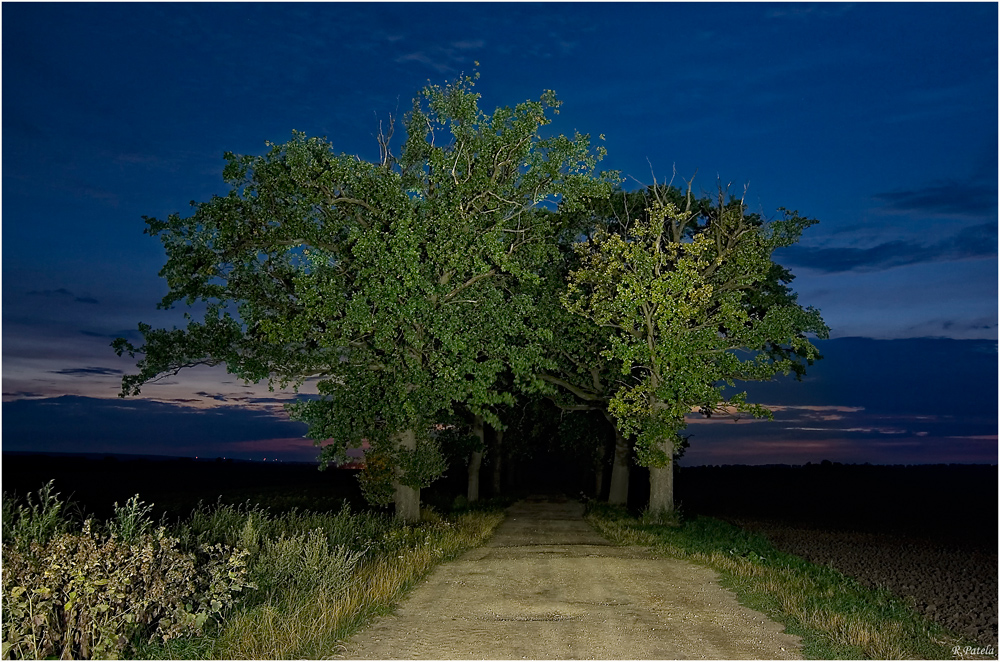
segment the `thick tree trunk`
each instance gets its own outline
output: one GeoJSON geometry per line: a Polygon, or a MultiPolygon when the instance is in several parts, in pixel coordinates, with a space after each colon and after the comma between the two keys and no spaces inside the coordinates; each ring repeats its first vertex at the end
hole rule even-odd
{"type": "Polygon", "coordinates": [[[468,468],[468,479],[467,498],[469,503],[478,501],[479,495],[480,471],[485,448],[484,439],[484,424],[482,416],[476,415],[473,424],[473,434],[478,438],[480,446],[480,450],[473,452],[470,457],[468,468]]]}
{"type": "Polygon", "coordinates": [[[605,468],[603,462],[595,468],[595,491],[594,498],[600,500],[603,489],[605,474],[605,468]]]}
{"type": "Polygon", "coordinates": [[[502,447],[504,431],[501,429],[494,429],[494,433],[492,479],[492,492],[494,497],[499,497],[502,493],[502,447]]]}
{"type": "MultiPolygon", "coordinates": [[[[674,462],[672,457],[667,467],[650,467],[650,494],[649,513],[656,518],[672,514],[674,510],[673,479],[674,462]]],[[[671,447],[668,452],[672,451],[671,447]]]]}
{"type": "Polygon", "coordinates": [[[627,439],[625,439],[610,416],[605,411],[605,414],[615,431],[615,446],[610,488],[608,499],[608,504],[626,505],[628,497],[630,464],[630,446],[627,439]]]}
{"type": "MultiPolygon", "coordinates": [[[[420,520],[420,488],[412,488],[401,483],[398,478],[394,482],[395,493],[394,491],[395,517],[406,522],[416,522],[420,520]]],[[[396,435],[396,439],[400,446],[411,451],[416,449],[416,438],[414,430],[410,429],[401,432],[396,435]]]]}

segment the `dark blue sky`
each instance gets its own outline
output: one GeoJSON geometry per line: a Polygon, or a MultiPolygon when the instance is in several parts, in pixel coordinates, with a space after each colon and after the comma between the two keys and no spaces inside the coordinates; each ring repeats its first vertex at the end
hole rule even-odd
{"type": "MultiPolygon", "coordinates": [[[[284,142],[294,129],[329,137],[338,150],[376,159],[378,121],[403,110],[425,82],[443,83],[480,62],[482,106],[512,105],[553,88],[565,103],[552,130],[606,135],[607,167],[622,170],[630,187],[678,174],[710,192],[718,179],[740,190],[749,183],[748,203],[768,217],[784,206],[820,220],[801,243],[778,257],[795,272],[800,302],[821,308],[835,338],[860,337],[889,341],[933,337],[971,342],[906,345],[906,351],[882,351],[871,381],[895,384],[879,416],[910,416],[905,407],[919,390],[932,417],[943,380],[970,384],[988,399],[976,408],[988,421],[958,436],[977,437],[977,454],[952,444],[941,429],[857,421],[846,427],[817,414],[815,425],[788,424],[787,457],[840,452],[847,461],[936,461],[952,447],[956,461],[996,461],[997,215],[997,7],[996,3],[780,4],[62,4],[3,4],[3,448],[97,444],[82,429],[74,443],[71,426],[99,415],[105,442],[144,453],[203,447],[218,427],[193,421],[240,419],[227,429],[254,454],[276,447],[303,458],[299,427],[280,421],[271,398],[289,397],[235,383],[222,372],[203,369],[144,391],[144,401],[113,401],[128,361],[115,357],[107,344],[142,321],[165,326],[180,322],[179,313],[154,310],[166,286],[156,275],[165,258],[158,241],[143,235],[142,214],[162,217],[224,190],[222,152],[263,153],[265,140],[284,142]],[[128,417],[122,406],[186,417],[184,445],[142,433],[159,415],[128,417]],[[902,382],[888,377],[943,351],[945,357],[973,355],[979,362],[942,360],[935,370],[902,382]],[[858,437],[849,447],[829,445],[845,434],[858,437]],[[913,444],[899,443],[899,428],[913,432],[913,444]]],[[[872,413],[867,394],[849,386],[851,351],[829,353],[825,393],[782,386],[760,392],[770,406],[844,407],[872,413]]],[[[704,461],[780,461],[712,423],[704,461]]],[[[774,423],[752,423],[754,430],[777,429],[774,423]]]]}

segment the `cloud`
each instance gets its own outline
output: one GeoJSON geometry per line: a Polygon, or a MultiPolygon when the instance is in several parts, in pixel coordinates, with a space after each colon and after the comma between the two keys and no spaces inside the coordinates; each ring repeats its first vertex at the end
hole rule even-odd
{"type": "Polygon", "coordinates": [[[971,184],[955,181],[948,181],[937,184],[908,190],[898,190],[877,194],[875,198],[883,202],[885,210],[898,213],[915,212],[932,215],[947,216],[970,216],[977,217],[993,215],[997,211],[998,193],[996,186],[985,184],[971,184]]]}
{"type": "Polygon", "coordinates": [[[60,288],[53,290],[29,291],[27,294],[31,296],[43,296],[47,297],[58,296],[66,296],[70,297],[74,296],[71,292],[64,288],[60,288]]]}
{"type": "Polygon", "coordinates": [[[306,431],[306,425],[260,410],[233,406],[202,409],[182,403],[164,403],[140,399],[124,401],[119,399],[63,396],[38,400],[21,399],[3,403],[4,450],[27,450],[39,452],[115,452],[170,455],[239,455],[238,450],[250,453],[278,451],[293,452],[306,462],[316,458],[316,452],[311,441],[302,438],[306,431]]]}
{"type": "Polygon", "coordinates": [[[853,9],[853,5],[849,3],[827,3],[808,3],[804,4],[790,3],[783,3],[767,12],[767,17],[774,19],[817,19],[826,20],[844,15],[853,9]]]}
{"type": "Polygon", "coordinates": [[[60,288],[53,290],[33,290],[26,293],[30,296],[57,297],[72,297],[76,302],[92,304],[99,304],[98,300],[90,296],[86,295],[77,296],[70,291],[64,288],[60,288]]]}
{"type": "Polygon", "coordinates": [[[785,427],[783,430],[824,432],[849,433],[859,433],[870,434],[874,433],[882,435],[893,435],[906,434],[908,431],[904,429],[896,428],[866,427],[852,427],[848,428],[826,427],[785,427]]]}
{"type": "Polygon", "coordinates": [[[846,462],[870,462],[875,463],[996,462],[997,378],[996,341],[927,339],[881,341],[861,338],[844,338],[815,342],[824,358],[811,367],[804,382],[788,378],[762,383],[741,384],[736,390],[748,390],[748,401],[760,403],[772,412],[775,420],[735,423],[725,418],[714,424],[692,415],[687,421],[692,445],[683,458],[685,466],[732,463],[760,464],[777,463],[800,464],[828,459],[846,462]]]}
{"type": "Polygon", "coordinates": [[[122,370],[98,367],[89,367],[85,368],[70,368],[51,371],[48,373],[75,376],[90,376],[94,375],[111,376],[124,374],[122,370]]]}
{"type": "Polygon", "coordinates": [[[45,394],[35,392],[27,391],[21,391],[9,392],[5,391],[1,394],[6,398],[6,397],[20,399],[35,398],[39,398],[46,397],[45,394]]]}
{"type": "Polygon", "coordinates": [[[401,63],[417,62],[428,66],[440,73],[446,73],[452,71],[452,67],[447,63],[433,59],[421,51],[409,53],[396,58],[395,63],[401,63]]]}
{"type": "Polygon", "coordinates": [[[111,191],[87,185],[68,185],[59,187],[77,196],[92,199],[114,208],[119,207],[121,196],[111,191]]]}
{"type": "Polygon", "coordinates": [[[439,73],[450,73],[455,71],[466,63],[465,51],[484,48],[485,42],[481,40],[464,40],[452,42],[449,47],[435,47],[428,50],[417,51],[405,54],[396,58],[394,62],[402,64],[412,62],[417,62],[433,68],[439,73]]]}
{"type": "Polygon", "coordinates": [[[799,267],[829,273],[852,271],[863,272],[875,272],[918,263],[953,261],[991,257],[997,255],[997,225],[993,223],[984,223],[963,228],[955,234],[930,245],[901,240],[886,242],[867,248],[843,247],[808,247],[796,245],[780,250],[775,259],[787,266],[799,267]]]}
{"type": "Polygon", "coordinates": [[[227,401],[228,398],[224,395],[220,393],[213,394],[203,391],[197,391],[196,395],[209,398],[223,402],[227,401]]]}
{"type": "Polygon", "coordinates": [[[127,329],[111,333],[105,332],[86,330],[81,330],[78,332],[82,335],[95,338],[107,338],[116,339],[120,337],[123,337],[130,340],[142,339],[142,334],[136,329],[127,329]]]}

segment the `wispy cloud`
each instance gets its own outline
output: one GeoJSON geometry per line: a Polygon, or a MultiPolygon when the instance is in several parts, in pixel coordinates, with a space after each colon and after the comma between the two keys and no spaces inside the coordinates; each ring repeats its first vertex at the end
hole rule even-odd
{"type": "Polygon", "coordinates": [[[70,291],[64,288],[60,288],[53,290],[33,290],[28,292],[27,294],[33,296],[42,296],[49,297],[58,296],[56,297],[67,296],[72,297],[73,295],[70,291]]]}
{"type": "Polygon", "coordinates": [[[33,290],[26,293],[30,296],[55,297],[60,298],[71,298],[76,302],[92,304],[99,304],[100,302],[94,297],[87,295],[77,295],[65,288],[58,288],[53,290],[33,290]]]}
{"type": "Polygon", "coordinates": [[[62,396],[40,400],[24,399],[3,402],[4,450],[116,452],[171,455],[268,456],[281,452],[285,459],[314,460],[318,452],[311,440],[302,438],[307,426],[259,409],[227,406],[205,410],[184,402],[163,403],[140,399],[123,401],[119,399],[62,396]]]}
{"type": "Polygon", "coordinates": [[[16,391],[10,392],[4,391],[2,394],[4,398],[23,399],[32,399],[48,397],[44,394],[30,391],[16,391]]]}
{"type": "Polygon", "coordinates": [[[118,369],[99,367],[88,367],[84,368],[70,368],[48,372],[55,374],[74,376],[92,376],[96,375],[109,376],[122,375],[123,371],[118,369]]]}
{"type": "Polygon", "coordinates": [[[938,216],[971,216],[978,217],[996,214],[998,199],[998,191],[995,185],[948,181],[922,187],[879,193],[874,198],[884,203],[884,210],[892,212],[915,212],[938,216]]]}
{"type": "Polygon", "coordinates": [[[486,45],[482,39],[453,41],[446,47],[434,47],[404,54],[397,57],[394,61],[401,64],[416,62],[432,68],[439,73],[451,73],[468,64],[467,51],[480,50],[486,45]]]}
{"type": "Polygon", "coordinates": [[[204,391],[197,391],[196,395],[213,399],[219,401],[224,402],[228,400],[227,396],[221,393],[211,394],[204,391]]]}
{"type": "Polygon", "coordinates": [[[433,59],[422,51],[418,51],[402,55],[396,58],[395,62],[402,64],[416,62],[431,67],[440,73],[444,73],[452,71],[452,67],[449,63],[442,61],[433,59]]]}
{"type": "Polygon", "coordinates": [[[141,339],[141,333],[135,329],[128,329],[110,333],[104,332],[85,330],[80,330],[79,333],[86,336],[97,338],[110,338],[114,339],[120,337],[124,337],[130,339],[141,339]]]}
{"type": "Polygon", "coordinates": [[[873,433],[889,435],[895,435],[906,434],[908,431],[904,429],[896,428],[866,427],[858,427],[840,428],[832,427],[786,427],[782,429],[786,430],[824,432],[851,433],[862,433],[869,434],[873,433]]]}
{"type": "Polygon", "coordinates": [[[990,257],[997,255],[997,224],[990,222],[966,227],[953,235],[931,244],[921,244],[913,241],[899,240],[885,242],[868,248],[846,247],[817,247],[793,246],[782,250],[776,257],[782,264],[829,273],[850,271],[873,272],[919,263],[952,261],[990,257]]]}
{"type": "Polygon", "coordinates": [[[780,19],[825,19],[835,18],[846,14],[853,9],[853,3],[827,3],[782,3],[766,13],[769,18],[780,19]]]}

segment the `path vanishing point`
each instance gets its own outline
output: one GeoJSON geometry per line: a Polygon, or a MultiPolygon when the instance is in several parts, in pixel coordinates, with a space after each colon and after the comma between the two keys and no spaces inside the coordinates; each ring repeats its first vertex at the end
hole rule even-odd
{"type": "Polygon", "coordinates": [[[583,519],[583,504],[558,496],[535,496],[514,504],[489,543],[438,567],[407,596],[393,615],[382,617],[350,639],[340,657],[355,659],[801,659],[800,638],[783,633],[783,627],[758,612],[739,605],[734,595],[720,586],[715,571],[680,560],[654,557],[643,547],[616,547],[594,531],[583,519]]]}

